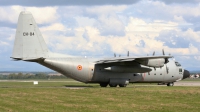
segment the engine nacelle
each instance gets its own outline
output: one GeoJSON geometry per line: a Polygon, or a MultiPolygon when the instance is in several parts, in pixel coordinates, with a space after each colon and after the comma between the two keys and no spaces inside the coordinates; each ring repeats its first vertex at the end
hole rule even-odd
{"type": "Polygon", "coordinates": [[[161,59],[149,59],[146,65],[146,66],[153,67],[157,67],[155,68],[162,67],[163,67],[165,63],[165,59],[163,58],[159,58],[161,59]]]}

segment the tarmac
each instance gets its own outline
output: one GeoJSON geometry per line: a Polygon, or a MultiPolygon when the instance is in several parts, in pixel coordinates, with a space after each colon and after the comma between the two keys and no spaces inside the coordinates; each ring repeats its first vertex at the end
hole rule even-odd
{"type": "Polygon", "coordinates": [[[200,81],[178,81],[180,82],[176,82],[175,81],[174,86],[200,86],[200,81]]]}
{"type": "MultiPolygon", "coordinates": [[[[199,86],[200,88],[200,81],[196,80],[198,81],[184,81],[174,82],[174,86],[199,86]]],[[[89,88],[93,87],[90,85],[90,86],[86,84],[85,85],[83,84],[84,85],[71,86],[67,86],[67,85],[64,87],[61,88],[74,89],[82,89],[89,88]]],[[[140,85],[135,84],[134,86],[134,83],[133,82],[133,86],[129,86],[127,87],[131,87],[135,86],[134,87],[146,87],[150,86],[148,87],[153,86],[166,86],[166,85],[148,84],[148,83],[140,85]]],[[[38,81],[41,82],[74,82],[79,83],[78,81],[38,81]]],[[[34,82],[32,81],[26,81],[12,80],[12,82],[34,82]]],[[[11,80],[0,80],[0,82],[6,82],[11,80]]]]}

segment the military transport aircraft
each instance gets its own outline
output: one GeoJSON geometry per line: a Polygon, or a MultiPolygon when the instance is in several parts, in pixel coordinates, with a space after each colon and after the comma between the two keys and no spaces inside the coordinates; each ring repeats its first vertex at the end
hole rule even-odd
{"type": "Polygon", "coordinates": [[[179,63],[168,59],[173,57],[164,55],[164,50],[163,55],[159,56],[154,56],[156,55],[151,56],[133,57],[129,56],[125,57],[116,57],[101,59],[97,59],[91,58],[91,59],[84,57],[79,57],[53,53],[49,51],[40,31],[31,13],[27,11],[22,11],[19,16],[18,21],[15,39],[12,57],[15,60],[21,60],[31,62],[35,62],[58,72],[66,76],[81,82],[88,83],[99,83],[101,87],[107,87],[108,84],[111,87],[117,87],[118,85],[121,87],[126,87],[127,84],[137,82],[149,82],[164,83],[168,86],[173,86],[174,82],[179,81],[186,78],[190,75],[188,71],[183,69],[179,63]]]}

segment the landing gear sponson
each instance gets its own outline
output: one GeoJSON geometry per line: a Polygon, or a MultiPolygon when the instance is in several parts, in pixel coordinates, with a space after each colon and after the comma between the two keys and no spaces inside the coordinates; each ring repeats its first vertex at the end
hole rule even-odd
{"type": "Polygon", "coordinates": [[[127,85],[128,84],[112,84],[104,83],[100,83],[100,86],[103,87],[107,87],[109,85],[111,87],[117,87],[119,85],[119,87],[126,87],[127,85]]]}

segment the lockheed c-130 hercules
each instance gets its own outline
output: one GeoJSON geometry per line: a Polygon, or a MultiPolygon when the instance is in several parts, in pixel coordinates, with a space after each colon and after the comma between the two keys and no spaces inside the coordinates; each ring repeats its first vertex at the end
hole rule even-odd
{"type": "Polygon", "coordinates": [[[19,16],[18,21],[13,50],[12,57],[15,60],[21,60],[31,62],[35,62],[44,66],[60,73],[66,76],[81,82],[88,83],[99,83],[101,87],[107,87],[108,84],[111,87],[117,87],[118,85],[121,87],[126,87],[128,83],[141,82],[147,82],[164,83],[168,86],[173,86],[175,81],[179,81],[186,78],[190,75],[188,71],[183,69],[179,63],[173,60],[168,59],[173,57],[164,55],[164,50],[163,55],[159,56],[154,56],[156,55],[151,56],[131,57],[132,56],[126,57],[115,57],[102,59],[98,59],[72,56],[68,55],[59,54],[50,52],[47,47],[40,31],[31,13],[27,11],[22,11],[19,16]]]}

